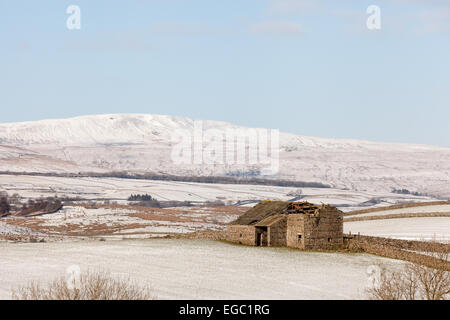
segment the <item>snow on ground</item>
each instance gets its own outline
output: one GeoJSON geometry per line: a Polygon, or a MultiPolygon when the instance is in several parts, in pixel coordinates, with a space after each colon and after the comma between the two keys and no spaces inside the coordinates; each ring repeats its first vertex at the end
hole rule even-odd
{"type": "Polygon", "coordinates": [[[386,215],[403,214],[426,213],[450,213],[450,204],[445,205],[439,205],[421,206],[404,208],[387,210],[354,215],[349,217],[358,217],[381,216],[386,215]]]}
{"type": "Polygon", "coordinates": [[[398,266],[400,262],[363,254],[325,253],[302,252],[295,250],[275,248],[261,248],[232,245],[219,242],[196,240],[177,240],[156,239],[150,240],[63,243],[25,244],[12,244],[0,243],[0,299],[10,299],[10,289],[34,280],[47,281],[59,276],[64,276],[67,268],[76,264],[83,270],[106,270],[117,276],[128,277],[143,284],[149,284],[158,299],[356,299],[363,298],[368,279],[367,268],[380,262],[398,266]]]}
{"type": "Polygon", "coordinates": [[[0,221],[0,236],[6,236],[4,235],[13,236],[43,236],[43,234],[38,232],[36,232],[28,228],[18,226],[10,225],[0,221]]]}
{"type": "Polygon", "coordinates": [[[24,197],[34,198],[42,196],[79,197],[84,199],[97,200],[107,199],[121,203],[125,203],[127,198],[132,194],[150,194],[157,199],[162,201],[167,200],[201,202],[218,200],[234,202],[249,200],[289,200],[293,198],[292,194],[301,190],[302,196],[301,201],[307,201],[318,204],[323,203],[335,205],[346,211],[362,208],[361,203],[367,208],[366,202],[373,199],[382,199],[380,204],[384,206],[401,202],[420,202],[433,200],[431,198],[389,193],[361,192],[328,188],[300,188],[253,185],[214,184],[144,180],[110,178],[69,178],[57,177],[0,175],[0,188],[11,194],[17,193],[24,197]]]}
{"type": "Polygon", "coordinates": [[[444,217],[422,217],[418,218],[408,218],[390,219],[376,220],[362,221],[344,222],[344,232],[347,233],[366,235],[372,236],[385,237],[409,240],[429,240],[434,239],[438,241],[450,242],[450,218],[444,217]]]}
{"type": "Polygon", "coordinates": [[[11,224],[29,227],[44,233],[61,236],[67,235],[74,236],[116,236],[124,235],[128,237],[137,236],[138,238],[160,236],[206,230],[222,230],[225,224],[236,219],[241,211],[246,209],[231,207],[182,207],[174,209],[164,209],[118,206],[110,206],[89,207],[79,206],[66,206],[57,213],[26,218],[8,217],[4,221],[11,224]]]}
{"type": "Polygon", "coordinates": [[[133,213],[133,210],[115,209],[107,209],[103,208],[93,209],[89,209],[82,207],[74,207],[68,206],[56,213],[47,215],[38,216],[36,219],[42,221],[41,226],[52,226],[75,225],[87,225],[99,223],[105,224],[107,226],[113,226],[119,224],[128,224],[141,222],[141,219],[129,217],[126,213],[133,213]]]}

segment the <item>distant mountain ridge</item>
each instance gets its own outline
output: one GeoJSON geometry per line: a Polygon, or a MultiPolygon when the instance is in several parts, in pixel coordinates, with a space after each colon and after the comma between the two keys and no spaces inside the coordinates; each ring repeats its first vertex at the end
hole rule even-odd
{"type": "MultiPolygon", "coordinates": [[[[109,114],[105,115],[82,116],[76,118],[0,124],[0,171],[55,172],[103,172],[124,170],[129,172],[203,176],[208,175],[239,175],[239,172],[251,172],[253,176],[260,169],[260,165],[207,165],[191,164],[181,165],[173,163],[170,158],[174,143],[172,134],[177,130],[193,130],[194,120],[187,118],[158,115],[134,114],[109,114]]],[[[316,138],[280,132],[280,166],[279,179],[318,182],[328,184],[335,187],[365,191],[401,189],[447,197],[450,196],[450,148],[433,146],[362,141],[358,140],[316,138]]],[[[203,121],[204,128],[221,130],[245,128],[224,122],[203,121]]]]}

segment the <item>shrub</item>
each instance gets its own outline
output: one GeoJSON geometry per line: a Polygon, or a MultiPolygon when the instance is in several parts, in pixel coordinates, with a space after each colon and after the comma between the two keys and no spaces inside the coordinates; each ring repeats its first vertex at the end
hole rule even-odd
{"type": "MultiPolygon", "coordinates": [[[[397,270],[389,270],[383,266],[380,267],[379,278],[377,282],[372,288],[368,289],[369,298],[373,300],[446,300],[450,299],[450,272],[448,266],[450,253],[447,249],[446,251],[434,252],[428,251],[428,254],[435,258],[430,265],[430,260],[427,260],[427,266],[419,262],[414,263],[410,262],[405,264],[404,267],[397,270]]],[[[430,248],[434,245],[430,242],[430,248]]]]}
{"type": "Polygon", "coordinates": [[[94,272],[90,271],[82,274],[77,280],[71,282],[62,277],[56,279],[47,285],[43,285],[37,282],[32,282],[25,286],[12,291],[12,298],[16,300],[146,300],[153,299],[148,288],[142,287],[133,282],[128,279],[123,279],[115,278],[104,272],[94,272]]]}
{"type": "Polygon", "coordinates": [[[7,197],[1,197],[0,200],[0,214],[6,214],[10,212],[11,208],[9,201],[7,197]]]}

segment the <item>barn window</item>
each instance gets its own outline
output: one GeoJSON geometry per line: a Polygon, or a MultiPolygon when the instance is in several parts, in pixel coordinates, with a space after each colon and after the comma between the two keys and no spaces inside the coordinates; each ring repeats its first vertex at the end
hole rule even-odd
{"type": "Polygon", "coordinates": [[[243,234],[242,236],[242,232],[240,235],[240,238],[242,238],[243,234]]]}
{"type": "Polygon", "coordinates": [[[298,242],[301,242],[302,240],[302,235],[300,234],[298,234],[298,242]]]}
{"type": "Polygon", "coordinates": [[[328,242],[331,242],[332,239],[330,238],[328,238],[328,242]]]}

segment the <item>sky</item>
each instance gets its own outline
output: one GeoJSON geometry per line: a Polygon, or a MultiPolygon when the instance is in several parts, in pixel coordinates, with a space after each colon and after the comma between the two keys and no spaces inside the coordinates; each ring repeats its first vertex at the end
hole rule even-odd
{"type": "Polygon", "coordinates": [[[119,1],[100,0],[0,0],[0,123],[71,117],[89,114],[122,113],[163,114],[201,119],[225,121],[244,126],[276,129],[301,135],[450,146],[450,1],[444,0],[136,0],[119,1]],[[66,11],[71,4],[80,7],[80,29],[67,29],[67,21],[70,16],[66,11]],[[380,8],[380,29],[369,30],[366,23],[370,15],[366,9],[373,4],[380,8]]]}

